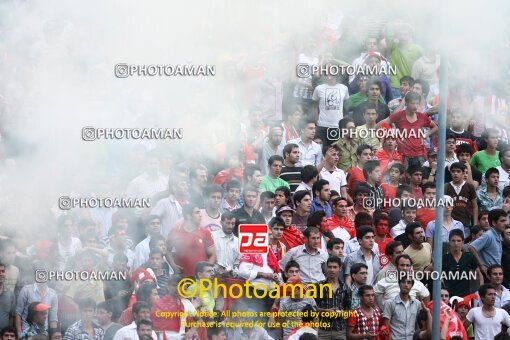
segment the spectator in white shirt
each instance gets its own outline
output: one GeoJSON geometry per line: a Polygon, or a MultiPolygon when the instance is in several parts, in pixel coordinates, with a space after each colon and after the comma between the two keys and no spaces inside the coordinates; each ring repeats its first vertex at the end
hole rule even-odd
{"type": "MultiPolygon", "coordinates": [[[[146,302],[139,301],[134,304],[132,309],[133,313],[133,317],[134,321],[130,324],[118,330],[114,336],[113,340],[123,340],[125,339],[140,340],[138,336],[137,329],[137,323],[143,319],[150,320],[150,305],[146,302]]],[[[152,339],[157,339],[156,333],[152,330],[152,339]]]]}
{"type": "Polygon", "coordinates": [[[159,200],[149,214],[159,216],[161,223],[162,235],[166,237],[175,224],[182,218],[182,208],[179,202],[177,201],[176,196],[180,196],[185,191],[187,194],[187,185],[184,179],[180,177],[174,178],[170,178],[169,183],[169,189],[170,195],[167,197],[159,200]]]}
{"type": "Polygon", "coordinates": [[[322,158],[322,151],[320,146],[315,142],[313,140],[316,134],[316,125],[314,121],[308,120],[304,125],[301,130],[301,134],[300,138],[295,139],[288,142],[289,143],[298,144],[300,151],[300,159],[296,166],[305,167],[303,166],[309,165],[318,166],[322,158]]]}
{"type": "Polygon", "coordinates": [[[217,260],[215,266],[215,273],[227,276],[233,276],[233,270],[236,263],[239,259],[238,238],[233,233],[236,222],[235,216],[230,212],[224,212],[221,217],[221,223],[222,229],[212,232],[212,236],[217,256],[217,260]]]}
{"type": "Polygon", "coordinates": [[[150,251],[149,245],[150,245],[151,238],[157,235],[161,235],[161,221],[159,217],[155,215],[149,215],[145,220],[145,232],[147,236],[144,240],[137,244],[134,250],[135,252],[135,259],[134,266],[133,270],[137,268],[143,264],[148,260],[150,251]]]}

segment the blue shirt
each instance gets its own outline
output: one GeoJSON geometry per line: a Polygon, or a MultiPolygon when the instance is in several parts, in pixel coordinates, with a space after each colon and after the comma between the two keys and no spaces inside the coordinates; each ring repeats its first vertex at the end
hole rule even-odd
{"type": "Polygon", "coordinates": [[[310,213],[310,215],[318,211],[325,211],[327,219],[328,217],[329,219],[332,215],[332,209],[329,203],[329,202],[326,201],[326,206],[324,207],[321,205],[317,199],[318,198],[314,198],[312,201],[310,213]]]}
{"type": "Polygon", "coordinates": [[[478,253],[483,264],[488,267],[494,264],[498,264],[501,265],[502,249],[502,239],[501,235],[497,233],[492,226],[490,229],[482,234],[482,236],[477,239],[470,244],[478,253]]]}
{"type": "MultiPolygon", "coordinates": [[[[457,229],[461,230],[465,235],[465,232],[464,227],[462,223],[462,222],[452,219],[452,223],[451,224],[449,232],[443,224],[442,233],[442,242],[448,243],[449,241],[449,234],[452,230],[457,229]]],[[[435,220],[428,222],[425,234],[426,238],[432,238],[434,237],[435,227],[435,220]]]]}

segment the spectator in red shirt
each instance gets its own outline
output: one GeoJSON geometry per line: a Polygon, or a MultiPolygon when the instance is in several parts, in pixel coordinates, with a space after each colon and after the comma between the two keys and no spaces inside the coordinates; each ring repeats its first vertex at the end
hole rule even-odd
{"type": "Polygon", "coordinates": [[[373,151],[371,147],[367,144],[362,144],[357,148],[356,152],[358,160],[357,166],[348,170],[347,175],[347,180],[348,192],[353,198],[354,190],[359,182],[366,182],[363,172],[363,167],[366,161],[372,160],[373,156],[373,151]]]}
{"type": "Polygon", "coordinates": [[[357,339],[357,334],[362,336],[358,338],[376,338],[381,327],[383,326],[382,313],[375,305],[375,295],[373,287],[369,285],[364,285],[359,288],[358,292],[360,299],[360,307],[355,310],[355,316],[350,316],[347,321],[347,338],[357,339]]]}
{"type": "Polygon", "coordinates": [[[416,221],[421,223],[425,232],[427,226],[429,222],[435,219],[435,205],[433,204],[436,196],[436,187],[435,183],[428,182],[422,186],[422,191],[423,195],[422,202],[417,210],[416,215],[416,221]]]}
{"type": "Polygon", "coordinates": [[[421,166],[415,165],[417,166],[411,166],[407,169],[407,173],[409,176],[409,182],[412,189],[412,193],[413,197],[417,200],[423,197],[423,194],[421,186],[422,179],[422,175],[421,166]]]}
{"type": "Polygon", "coordinates": [[[207,261],[213,265],[216,260],[215,248],[211,234],[209,230],[199,227],[201,222],[201,212],[197,205],[192,203],[185,206],[182,210],[184,221],[173,228],[169,234],[166,241],[169,252],[168,257],[169,262],[175,273],[182,273],[186,276],[193,276],[196,263],[203,261],[207,261]],[[175,248],[175,255],[171,255],[171,250],[175,248]]]}
{"type": "Polygon", "coordinates": [[[293,215],[296,212],[290,206],[284,205],[279,208],[277,212],[277,216],[283,219],[285,225],[283,234],[280,240],[285,246],[287,250],[289,250],[296,246],[304,244],[305,239],[301,232],[297,229],[291,224],[293,215]]]}
{"type": "Polygon", "coordinates": [[[385,251],[387,244],[394,241],[393,239],[389,237],[388,219],[388,215],[385,213],[381,213],[377,214],[374,214],[375,238],[375,243],[377,244],[379,251],[379,257],[381,269],[385,266],[390,262],[390,258],[386,255],[385,251]]]}
{"type": "Polygon", "coordinates": [[[377,151],[374,156],[375,159],[379,160],[380,164],[381,171],[384,177],[387,170],[394,164],[403,164],[402,156],[396,149],[397,144],[395,136],[395,133],[391,132],[387,132],[387,135],[383,138],[382,145],[382,149],[377,151]]]}
{"type": "Polygon", "coordinates": [[[396,198],[396,193],[398,186],[399,186],[404,174],[404,169],[402,164],[398,163],[391,164],[389,171],[389,179],[387,183],[382,183],[381,188],[383,192],[383,206],[382,208],[388,211],[392,208],[391,202],[396,198]]]}
{"type": "Polygon", "coordinates": [[[223,185],[224,183],[233,179],[236,179],[243,183],[243,172],[244,168],[241,162],[241,152],[228,152],[225,157],[225,169],[220,171],[213,179],[212,181],[214,184],[223,185]]]}
{"type": "Polygon", "coordinates": [[[339,197],[333,200],[332,208],[333,216],[327,219],[328,227],[336,238],[342,239],[345,243],[352,238],[356,238],[356,232],[353,221],[350,221],[348,217],[348,205],[347,198],[339,197]]]}
{"type": "Polygon", "coordinates": [[[405,134],[404,138],[400,139],[398,144],[399,150],[403,155],[404,159],[404,164],[406,168],[412,165],[417,165],[422,166],[425,160],[425,149],[423,139],[426,139],[437,132],[437,125],[425,114],[418,112],[418,108],[420,104],[421,97],[418,93],[410,92],[405,96],[406,109],[395,113],[378,123],[377,128],[384,124],[394,124],[401,134],[405,134]],[[430,130],[424,133],[422,129],[430,126],[430,130]]]}

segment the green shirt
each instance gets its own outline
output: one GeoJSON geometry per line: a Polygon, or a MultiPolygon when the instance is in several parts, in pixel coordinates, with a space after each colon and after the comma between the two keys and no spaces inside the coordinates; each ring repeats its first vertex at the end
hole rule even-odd
{"type": "MultiPolygon", "coordinates": [[[[358,92],[348,98],[344,103],[344,112],[349,112],[354,110],[357,106],[361,104],[367,100],[367,96],[362,94],[358,92]]],[[[380,103],[385,104],[385,99],[381,96],[380,95],[379,101],[380,103]]]]}
{"type": "Polygon", "coordinates": [[[283,186],[290,188],[289,184],[287,182],[280,178],[272,179],[271,178],[267,176],[263,176],[261,183],[258,189],[261,191],[269,191],[275,193],[275,191],[278,187],[283,186]]]}
{"type": "Polygon", "coordinates": [[[390,61],[396,68],[396,74],[392,73],[390,75],[391,88],[399,88],[400,84],[400,79],[405,76],[411,76],[412,71],[412,67],[416,60],[422,56],[422,48],[416,44],[409,44],[408,46],[402,47],[394,42],[394,34],[392,25],[387,25],[385,38],[386,36],[387,51],[390,61]]]}
{"type": "Polygon", "coordinates": [[[470,165],[476,167],[480,172],[485,173],[489,168],[496,167],[500,165],[501,165],[499,159],[499,151],[496,151],[496,154],[492,157],[489,156],[484,150],[475,153],[470,161],[470,165]]]}
{"type": "Polygon", "coordinates": [[[199,307],[199,311],[206,312],[213,312],[215,306],[215,302],[213,294],[213,290],[212,288],[208,290],[203,290],[201,291],[199,287],[200,283],[196,282],[198,283],[191,284],[186,290],[187,294],[190,296],[194,295],[196,292],[200,292],[200,296],[196,296],[194,297],[199,299],[201,303],[201,306],[199,307]]]}
{"type": "Polygon", "coordinates": [[[346,172],[351,168],[355,167],[358,161],[357,159],[356,150],[358,146],[358,142],[355,140],[350,140],[350,146],[347,146],[344,140],[341,139],[334,143],[334,144],[338,146],[340,150],[339,155],[339,161],[337,167],[341,169],[346,172]]]}

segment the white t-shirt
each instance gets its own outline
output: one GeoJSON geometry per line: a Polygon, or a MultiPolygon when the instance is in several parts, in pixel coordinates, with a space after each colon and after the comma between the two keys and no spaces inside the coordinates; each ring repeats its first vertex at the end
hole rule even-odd
{"type": "Polygon", "coordinates": [[[492,318],[488,318],[484,316],[482,311],[482,307],[476,307],[471,309],[468,313],[466,317],[470,322],[474,323],[475,336],[475,340],[481,340],[494,339],[495,335],[501,332],[501,328],[502,324],[510,326],[510,317],[507,312],[499,308],[495,308],[496,312],[495,316],[492,318]]]}
{"type": "Polygon", "coordinates": [[[331,231],[335,237],[336,238],[338,238],[344,241],[344,247],[345,249],[345,244],[347,244],[351,238],[350,235],[344,228],[340,227],[337,227],[332,230],[331,231]]]}
{"type": "Polygon", "coordinates": [[[365,259],[367,267],[368,267],[368,274],[366,283],[367,282],[373,282],[374,276],[373,265],[372,267],[373,256],[370,260],[366,259],[365,259]]]}
{"type": "Polygon", "coordinates": [[[323,84],[316,87],[312,96],[312,100],[319,102],[319,116],[317,126],[337,128],[339,120],[343,118],[343,102],[349,97],[348,88],[342,84],[337,84],[333,86],[327,84],[323,84]]]}
{"type": "MultiPolygon", "coordinates": [[[[499,171],[499,178],[498,187],[502,192],[505,187],[510,185],[510,174],[505,171],[502,167],[501,165],[495,168],[499,171]]],[[[483,178],[485,182],[485,175],[483,178]]]]}
{"type": "Polygon", "coordinates": [[[345,172],[337,167],[333,172],[328,171],[325,167],[323,167],[320,173],[320,178],[323,179],[327,180],[329,183],[330,190],[334,190],[338,192],[338,193],[342,193],[340,191],[341,187],[347,186],[347,182],[345,172]]]}

